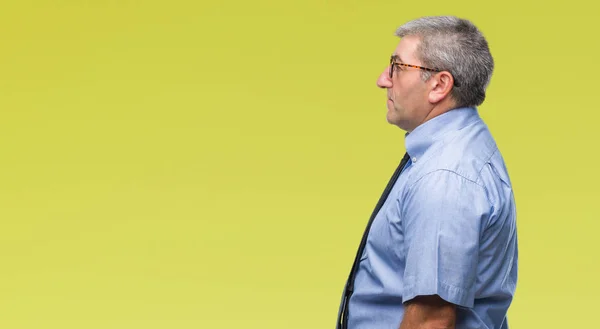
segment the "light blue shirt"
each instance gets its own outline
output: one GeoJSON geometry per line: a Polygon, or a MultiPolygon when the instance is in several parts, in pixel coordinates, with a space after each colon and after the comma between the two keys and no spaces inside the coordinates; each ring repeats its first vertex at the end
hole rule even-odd
{"type": "Polygon", "coordinates": [[[514,295],[517,279],[517,258],[516,210],[512,186],[502,157],[491,134],[475,108],[460,108],[444,113],[419,126],[405,137],[406,149],[411,158],[373,222],[356,276],[354,290],[349,303],[349,329],[398,329],[404,314],[403,303],[417,296],[436,294],[447,301],[458,305],[456,329],[508,329],[506,312],[514,295]]]}

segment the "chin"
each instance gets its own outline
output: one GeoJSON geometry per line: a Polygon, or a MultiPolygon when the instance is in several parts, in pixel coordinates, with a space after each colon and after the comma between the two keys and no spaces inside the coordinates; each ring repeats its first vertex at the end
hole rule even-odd
{"type": "Polygon", "coordinates": [[[393,116],[388,114],[386,118],[388,123],[397,127],[405,131],[407,131],[407,122],[406,122],[400,118],[396,117],[393,116]]]}
{"type": "Polygon", "coordinates": [[[388,123],[396,125],[398,120],[396,113],[395,114],[394,110],[388,110],[386,115],[386,119],[388,123]]]}
{"type": "Polygon", "coordinates": [[[388,114],[386,116],[386,121],[390,124],[394,124],[394,122],[389,113],[388,111],[388,114]]]}

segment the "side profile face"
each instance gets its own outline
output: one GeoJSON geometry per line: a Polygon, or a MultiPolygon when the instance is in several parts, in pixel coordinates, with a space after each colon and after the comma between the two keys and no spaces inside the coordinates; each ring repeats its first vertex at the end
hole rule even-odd
{"type": "MultiPolygon", "coordinates": [[[[391,64],[382,72],[377,81],[378,87],[387,89],[387,121],[391,124],[395,125],[406,131],[410,132],[417,126],[424,121],[434,105],[429,102],[429,94],[431,91],[431,85],[421,79],[422,71],[418,68],[395,65],[392,78],[390,76],[391,64]]],[[[395,63],[401,63],[419,66],[423,65],[416,55],[416,50],[421,40],[416,36],[406,36],[401,39],[393,54],[395,57],[395,63]]]]}

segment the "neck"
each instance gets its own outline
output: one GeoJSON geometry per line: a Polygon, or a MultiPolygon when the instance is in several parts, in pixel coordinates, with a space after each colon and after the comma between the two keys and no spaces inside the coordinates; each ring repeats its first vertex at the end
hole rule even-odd
{"type": "Polygon", "coordinates": [[[427,115],[424,119],[420,124],[422,124],[432,119],[451,110],[456,108],[456,105],[454,101],[448,98],[447,98],[442,101],[438,103],[433,105],[433,106],[427,115]]]}

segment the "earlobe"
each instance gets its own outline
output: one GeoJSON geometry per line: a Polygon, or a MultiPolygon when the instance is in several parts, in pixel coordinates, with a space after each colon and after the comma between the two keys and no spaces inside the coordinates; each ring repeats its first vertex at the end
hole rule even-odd
{"type": "Polygon", "coordinates": [[[429,96],[429,102],[433,104],[439,103],[442,99],[443,101],[444,96],[443,94],[439,92],[439,90],[434,89],[430,91],[429,96]]]}

